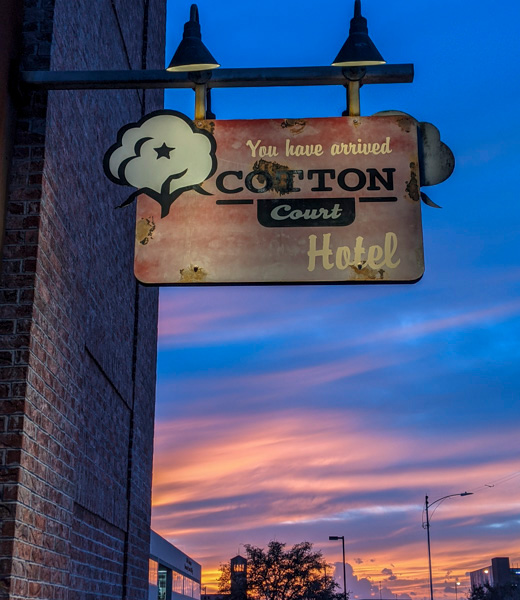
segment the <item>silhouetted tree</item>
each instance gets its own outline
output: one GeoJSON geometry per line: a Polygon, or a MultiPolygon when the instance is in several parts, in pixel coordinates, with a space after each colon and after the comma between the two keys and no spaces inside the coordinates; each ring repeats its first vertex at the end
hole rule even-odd
{"type": "MultiPolygon", "coordinates": [[[[307,542],[298,543],[286,551],[286,544],[274,541],[268,544],[267,550],[247,544],[245,548],[248,561],[247,572],[247,595],[249,600],[341,600],[344,596],[335,592],[338,585],[331,576],[332,567],[326,563],[321,551],[314,551],[311,543],[307,542]]],[[[221,574],[219,581],[219,593],[230,594],[230,568],[228,563],[220,566],[221,574]]]]}
{"type": "Polygon", "coordinates": [[[520,588],[514,584],[511,584],[492,586],[486,583],[483,587],[482,585],[472,587],[467,600],[520,600],[520,588]]]}
{"type": "Polygon", "coordinates": [[[221,563],[219,568],[220,574],[218,581],[218,588],[219,594],[229,595],[231,591],[231,569],[229,563],[221,563]]]}

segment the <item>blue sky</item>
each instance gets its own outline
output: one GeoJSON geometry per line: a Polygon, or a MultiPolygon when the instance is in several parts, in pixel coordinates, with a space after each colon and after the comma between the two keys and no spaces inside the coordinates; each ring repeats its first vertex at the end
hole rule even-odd
{"type": "MultiPolygon", "coordinates": [[[[451,179],[425,191],[443,210],[422,206],[426,271],[416,285],[177,288],[161,289],[153,527],[202,563],[208,587],[215,580],[217,565],[235,554],[243,543],[265,545],[273,538],[290,543],[311,540],[333,564],[341,559],[341,545],[328,541],[328,535],[345,535],[348,564],[347,586],[357,597],[379,596],[379,581],[386,596],[425,598],[427,578],[426,540],[420,517],[425,494],[432,499],[466,489],[475,495],[443,502],[432,521],[432,553],[437,597],[453,598],[457,578],[464,592],[469,584],[466,572],[488,564],[492,556],[510,556],[512,564],[520,562],[520,467],[518,425],[520,409],[520,278],[518,174],[520,130],[517,106],[520,84],[517,62],[519,3],[362,0],[372,40],[389,63],[415,63],[413,84],[366,86],[361,90],[361,114],[367,116],[385,109],[401,110],[436,125],[457,159],[451,179]]],[[[329,65],[347,36],[354,2],[266,1],[260,3],[198,1],[204,42],[223,67],[329,65]]],[[[342,87],[214,90],[213,110],[220,119],[339,117],[346,98],[342,87]]],[[[168,58],[180,40],[190,4],[177,1],[168,4],[168,58]]],[[[175,89],[166,93],[166,106],[193,116],[193,92],[175,89]]]]}

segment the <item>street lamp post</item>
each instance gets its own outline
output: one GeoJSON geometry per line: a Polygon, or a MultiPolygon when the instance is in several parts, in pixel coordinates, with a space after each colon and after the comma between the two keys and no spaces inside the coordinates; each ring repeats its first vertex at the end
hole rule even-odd
{"type": "Polygon", "coordinates": [[[458,600],[458,587],[461,585],[459,581],[456,581],[455,588],[455,590],[456,600],[458,600]]]}
{"type": "Polygon", "coordinates": [[[427,544],[428,550],[429,572],[430,594],[430,600],[434,600],[433,588],[432,569],[431,557],[430,534],[430,527],[429,510],[433,505],[438,503],[446,499],[451,497],[460,496],[464,497],[473,494],[470,492],[464,492],[444,496],[430,503],[429,503],[427,494],[425,497],[425,505],[426,523],[422,525],[427,529],[427,544]]]}
{"type": "Polygon", "coordinates": [[[345,549],[344,536],[329,536],[329,540],[334,541],[340,540],[341,538],[342,544],[343,568],[343,572],[344,592],[344,600],[347,600],[346,576],[345,555],[345,549]]]}

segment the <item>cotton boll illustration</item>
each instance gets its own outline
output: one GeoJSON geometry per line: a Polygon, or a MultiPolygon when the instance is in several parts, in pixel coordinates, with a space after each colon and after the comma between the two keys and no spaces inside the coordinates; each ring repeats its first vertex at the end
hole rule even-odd
{"type": "Polygon", "coordinates": [[[168,215],[172,204],[184,191],[193,190],[203,194],[208,194],[200,185],[216,171],[215,140],[208,132],[196,128],[192,122],[184,115],[175,111],[164,110],[152,113],[137,123],[125,126],[118,134],[118,141],[106,153],[104,163],[105,172],[112,181],[121,185],[127,185],[138,189],[121,206],[129,205],[140,193],[145,193],[157,201],[161,206],[161,218],[168,215]]]}

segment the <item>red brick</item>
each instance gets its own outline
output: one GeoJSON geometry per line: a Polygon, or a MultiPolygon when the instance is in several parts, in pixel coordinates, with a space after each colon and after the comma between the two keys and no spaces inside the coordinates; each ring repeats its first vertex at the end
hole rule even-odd
{"type": "Polygon", "coordinates": [[[14,333],[15,327],[16,322],[13,320],[0,320],[0,334],[9,334],[14,333]]]}
{"type": "MultiPolygon", "coordinates": [[[[26,105],[20,107],[6,225],[6,247],[0,284],[0,332],[3,336],[0,358],[4,380],[0,385],[0,399],[0,442],[9,442],[9,450],[0,454],[6,485],[0,484],[0,495],[5,507],[17,508],[17,521],[4,519],[2,534],[14,537],[14,559],[7,546],[0,547],[0,577],[10,575],[19,597],[65,598],[88,597],[103,600],[106,596],[122,597],[121,582],[125,577],[127,598],[145,599],[150,499],[150,478],[153,425],[153,377],[156,348],[155,334],[157,295],[153,289],[140,291],[144,337],[134,340],[134,306],[136,285],[132,272],[133,225],[131,211],[119,215],[93,203],[114,193],[114,186],[102,177],[98,159],[113,142],[114,122],[137,120],[142,112],[135,91],[37,94],[26,97],[26,105]],[[137,408],[132,420],[141,429],[134,437],[131,488],[126,490],[132,401],[135,395],[137,408]],[[126,521],[127,493],[132,500],[129,526],[126,521]],[[83,152],[87,141],[92,147],[89,156],[83,152]],[[137,342],[137,366],[131,363],[137,342]]],[[[53,43],[53,69],[72,68],[99,69],[128,67],[110,2],[92,8],[92,19],[63,2],[54,16],[54,0],[25,0],[25,69],[49,69],[52,32],[57,36],[53,43]]],[[[143,46],[134,26],[142,16],[142,0],[127,0],[119,17],[133,68],[140,68],[143,46]]],[[[153,0],[149,19],[156,32],[164,30],[164,2],[153,0]]],[[[162,68],[162,36],[156,35],[148,68],[162,68]]]]}

